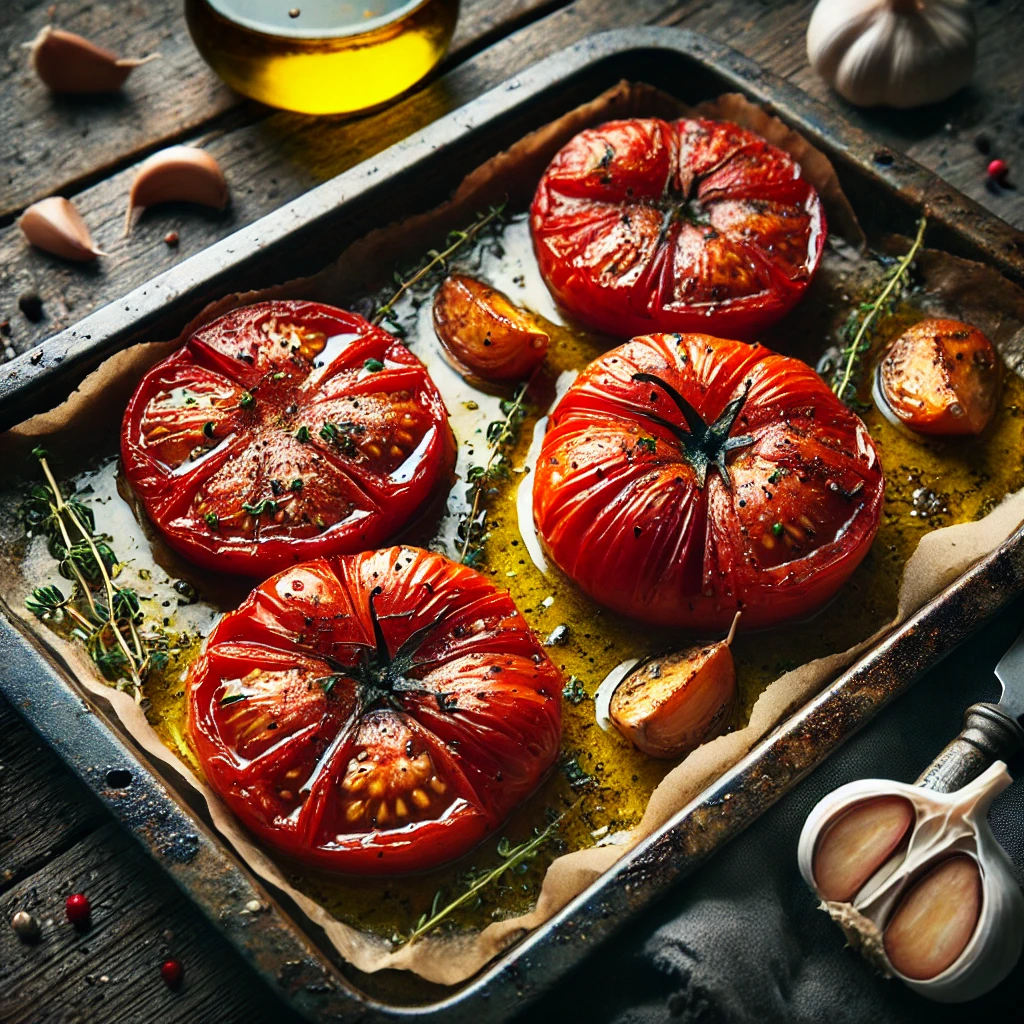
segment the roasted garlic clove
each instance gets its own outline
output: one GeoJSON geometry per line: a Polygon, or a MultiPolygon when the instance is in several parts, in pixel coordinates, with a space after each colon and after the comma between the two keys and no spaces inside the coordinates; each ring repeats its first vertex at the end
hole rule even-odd
{"type": "Polygon", "coordinates": [[[222,210],[226,207],[229,199],[228,187],[219,163],[211,154],[198,148],[186,146],[174,146],[149,156],[138,168],[130,192],[125,228],[126,236],[131,231],[136,210],[171,201],[192,202],[222,210]]]}
{"type": "Polygon", "coordinates": [[[880,410],[891,420],[921,434],[942,436],[977,435],[985,429],[995,410],[999,392],[1000,372],[998,356],[990,341],[976,328],[957,320],[927,319],[912,326],[892,345],[877,370],[875,381],[875,398],[880,410]]]}
{"type": "Polygon", "coordinates": [[[609,705],[609,715],[616,727],[642,751],[654,757],[673,758],[682,756],[722,732],[734,705],[736,694],[736,676],[730,647],[738,614],[727,639],[708,645],[696,646],[648,659],[631,671],[616,688],[609,705]]]}
{"type": "Polygon", "coordinates": [[[944,859],[926,872],[901,899],[884,930],[883,941],[885,952],[894,969],[905,977],[922,981],[934,978],[950,967],[963,953],[977,928],[982,896],[982,884],[979,868],[972,857],[963,854],[944,859]]]}
{"type": "Polygon", "coordinates": [[[528,312],[514,305],[505,295],[482,282],[462,274],[452,274],[444,280],[435,297],[433,308],[434,328],[448,357],[458,371],[490,383],[507,383],[527,379],[544,360],[549,344],[549,336],[528,312]]]}
{"type": "Polygon", "coordinates": [[[94,245],[87,226],[77,209],[69,200],[61,197],[49,197],[28,207],[17,222],[28,242],[43,250],[69,260],[85,262],[105,254],[94,245]]]}
{"type": "Polygon", "coordinates": [[[888,780],[867,779],[848,784],[828,795],[811,811],[801,834],[798,853],[801,875],[823,900],[822,906],[843,929],[852,945],[886,974],[896,975],[917,993],[940,1002],[962,1002],[986,993],[1010,973],[1024,948],[1024,896],[1016,880],[1013,865],[992,834],[987,819],[988,805],[1011,781],[1003,762],[997,762],[960,791],[945,793],[888,780]],[[897,801],[907,801],[915,814],[907,835],[900,835],[907,813],[897,801]],[[866,861],[858,872],[852,862],[861,851],[866,861]],[[830,897],[853,892],[845,900],[830,897]]]}
{"type": "Polygon", "coordinates": [[[813,857],[813,876],[817,890],[824,900],[849,902],[898,849],[907,835],[915,819],[915,810],[910,801],[900,796],[880,796],[852,806],[827,825],[819,837],[813,857]]]}
{"type": "Polygon", "coordinates": [[[124,59],[76,34],[46,25],[31,43],[30,61],[37,75],[50,90],[56,93],[109,93],[118,91],[134,68],[158,58],[159,53],[136,59],[124,59]]]}

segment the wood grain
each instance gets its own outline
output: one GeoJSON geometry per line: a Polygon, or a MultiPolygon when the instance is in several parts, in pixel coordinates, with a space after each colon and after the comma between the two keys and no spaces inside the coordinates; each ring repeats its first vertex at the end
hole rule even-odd
{"type": "Polygon", "coordinates": [[[250,1024],[282,1020],[275,1001],[255,976],[240,984],[225,984],[240,977],[244,968],[238,956],[217,937],[192,907],[116,824],[109,822],[0,898],[0,913],[6,922],[17,909],[27,909],[42,925],[42,940],[33,946],[20,941],[9,926],[0,927],[0,1019],[7,1024],[52,1024],[74,1020],[100,1022],[245,1021],[250,1024]],[[63,901],[73,892],[85,892],[92,905],[92,927],[80,932],[65,920],[63,901]],[[178,992],[170,992],[161,979],[159,968],[169,956],[182,961],[186,981],[178,992]]]}
{"type": "MultiPolygon", "coordinates": [[[[392,108],[361,120],[339,121],[276,113],[212,138],[205,146],[223,163],[232,191],[232,206],[223,215],[184,206],[166,206],[147,213],[129,239],[121,238],[121,225],[133,170],[127,167],[79,193],[76,200],[100,247],[111,254],[93,266],[71,265],[29,248],[15,225],[0,230],[0,320],[10,319],[11,337],[2,339],[8,355],[27,349],[239,227],[249,223],[319,183],[365,159],[539,59],[591,33],[633,21],[679,25],[701,31],[734,46],[833,105],[895,149],[906,151],[1015,225],[1024,226],[1024,192],[991,193],[984,187],[987,158],[977,151],[974,140],[981,132],[989,136],[991,150],[1024,169],[1024,131],[1014,130],[1020,123],[1015,46],[1024,36],[1024,0],[1002,0],[979,9],[982,59],[972,88],[940,107],[910,114],[860,112],[833,96],[807,66],[803,38],[811,2],[790,0],[764,5],[738,0],[668,4],[661,0],[633,0],[628,5],[600,0],[578,0],[511,35],[392,108]],[[17,309],[18,296],[36,291],[44,301],[43,320],[33,325],[17,309]],[[180,242],[174,249],[161,241],[169,231],[177,232],[180,242]],[[990,109],[991,124],[979,120],[990,109]]],[[[479,6],[466,5],[482,32],[495,29],[479,6]]],[[[522,0],[517,17],[541,9],[522,0]]]]}
{"type": "MultiPolygon", "coordinates": [[[[0,8],[0,210],[9,213],[54,190],[72,192],[109,258],[94,268],[72,267],[28,249],[14,226],[0,228],[0,323],[9,318],[11,334],[0,343],[21,352],[58,329],[309,188],[386,147],[547,54],[601,29],[642,22],[686,26],[728,43],[837,108],[894,149],[903,150],[1016,226],[1024,226],[1024,193],[987,191],[983,167],[998,154],[1024,174],[1021,49],[1024,42],[1024,0],[990,0],[976,7],[981,34],[979,67],[972,86],[944,105],[907,114],[855,111],[831,94],[808,68],[802,42],[812,0],[579,0],[567,6],[562,0],[466,0],[448,67],[452,73],[378,115],[346,122],[295,117],[245,103],[219,85],[193,52],[176,3],[168,0],[66,0],[56,5],[55,21],[127,54],[160,49],[164,63],[140,69],[119,101],[69,103],[51,98],[26,73],[21,41],[31,38],[48,17],[46,0],[5,0],[0,8]],[[130,240],[119,237],[132,166],[146,153],[170,141],[212,134],[206,146],[221,159],[232,187],[233,206],[223,215],[173,205],[147,214],[130,240]],[[17,295],[32,287],[45,299],[46,318],[34,326],[16,309],[17,295]],[[176,250],[161,241],[170,229],[181,235],[176,250]],[[987,137],[991,154],[979,153],[975,139],[987,137]]],[[[287,1023],[293,1018],[75,779],[0,698],[0,998],[0,1020],[13,1024],[117,1021],[121,1024],[287,1023]],[[97,909],[94,929],[81,936],[63,921],[62,898],[78,888],[89,893],[97,909]],[[21,906],[44,920],[44,939],[38,946],[23,946],[5,922],[21,906]],[[169,953],[184,960],[188,977],[183,992],[170,993],[159,978],[158,966],[169,953]]]]}
{"type": "Polygon", "coordinates": [[[71,846],[109,819],[100,805],[83,787],[79,792],[65,785],[68,772],[45,744],[21,720],[7,703],[0,699],[0,735],[4,736],[0,756],[0,892],[4,891],[71,846]]]}
{"type": "MultiPolygon", "coordinates": [[[[0,38],[4,39],[0,86],[5,102],[0,105],[0,224],[35,200],[51,194],[71,195],[160,147],[213,131],[223,131],[267,117],[271,111],[232,92],[207,68],[190,40],[180,1],[138,0],[122,3],[58,3],[51,19],[45,0],[5,0],[0,9],[0,38]],[[135,57],[158,51],[162,58],[133,72],[121,93],[112,96],[64,97],[51,95],[30,69],[23,45],[49,23],[76,32],[118,54],[135,57]]],[[[495,39],[568,2],[564,0],[464,0],[449,54],[439,73],[468,58],[495,39]]]]}

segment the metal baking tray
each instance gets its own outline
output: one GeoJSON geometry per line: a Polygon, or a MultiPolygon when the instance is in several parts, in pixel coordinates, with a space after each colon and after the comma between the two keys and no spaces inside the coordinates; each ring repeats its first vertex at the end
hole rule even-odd
{"type": "MultiPolygon", "coordinates": [[[[392,1021],[436,1017],[447,1022],[494,1022],[509,1019],[633,916],[754,820],[924,672],[1024,589],[1024,530],[1018,530],[1001,548],[969,571],[770,734],[742,760],[548,922],[463,985],[447,989],[407,977],[365,976],[337,960],[322,937],[302,930],[286,906],[267,893],[195,813],[166,788],[138,751],[87,706],[70,685],[67,670],[11,619],[0,613],[0,690],[125,825],[208,918],[291,1006],[312,1021],[392,1021]],[[265,914],[237,914],[251,898],[268,904],[265,914]]],[[[172,336],[212,298],[276,284],[285,265],[291,277],[315,272],[379,223],[382,209],[390,220],[429,210],[446,199],[463,174],[528,133],[624,79],[649,83],[691,104],[727,91],[740,92],[798,130],[829,157],[867,230],[908,232],[927,207],[931,245],[959,256],[982,261],[1024,285],[1024,237],[918,165],[878,144],[835,113],[723,45],[684,30],[635,28],[596,35],[532,67],[411,137],[202,252],[7,364],[0,378],[0,430],[53,405],[106,356],[138,341],[172,336]]]]}

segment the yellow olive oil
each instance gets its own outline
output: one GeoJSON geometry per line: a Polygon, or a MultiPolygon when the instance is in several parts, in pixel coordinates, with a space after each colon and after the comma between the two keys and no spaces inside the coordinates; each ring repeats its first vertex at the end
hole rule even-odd
{"type": "MultiPolygon", "coordinates": [[[[399,878],[344,878],[280,862],[289,881],[345,923],[387,939],[402,941],[436,900],[441,908],[465,891],[472,878],[502,863],[500,839],[519,844],[561,813],[557,841],[548,842],[534,859],[507,874],[445,920],[445,928],[470,929],[531,909],[548,863],[560,853],[614,842],[638,822],[653,790],[677,762],[651,759],[597,722],[593,697],[603,679],[624,661],[678,646],[688,639],[679,632],[626,620],[600,608],[552,565],[543,572],[530,552],[532,521],[529,511],[531,456],[543,431],[542,417],[578,371],[617,342],[563,322],[536,268],[526,218],[520,215],[458,254],[453,263],[459,270],[487,281],[536,315],[552,338],[543,373],[527,394],[527,412],[514,445],[506,452],[508,469],[485,492],[486,535],[478,568],[508,590],[538,636],[551,639],[548,654],[571,683],[563,700],[562,762],[501,830],[459,862],[425,874],[399,878]]],[[[894,338],[925,314],[913,295],[883,322],[860,378],[858,409],[876,442],[886,478],[886,498],[878,535],[867,557],[833,601],[811,619],[737,637],[733,646],[740,696],[729,728],[743,727],[758,696],[782,672],[865,639],[894,616],[900,577],[921,536],[936,528],[981,518],[1007,494],[1024,487],[1024,382],[1007,369],[997,413],[982,437],[948,440],[919,438],[890,424],[870,403],[870,373],[894,338]]],[[[242,580],[231,585],[183,564],[157,563],[151,543],[116,488],[116,459],[110,456],[97,471],[79,478],[100,530],[110,533],[123,567],[119,582],[138,589],[147,619],[182,637],[179,652],[165,671],[146,680],[147,717],[165,744],[201,775],[185,737],[185,679],[188,663],[200,647],[189,639],[208,634],[220,611],[236,606],[249,588],[242,580]],[[198,602],[183,594],[176,577],[185,575],[199,592],[198,602]]],[[[409,348],[426,364],[447,405],[459,448],[456,483],[435,534],[409,539],[459,558],[462,545],[457,526],[470,507],[469,468],[486,463],[488,425],[502,418],[501,398],[469,387],[447,363],[432,327],[431,306],[436,276],[407,292],[394,309],[409,348]]],[[[854,304],[877,293],[881,267],[872,258],[836,252],[831,243],[816,282],[800,306],[766,339],[772,347],[814,364],[854,304]]],[[[34,539],[27,552],[23,570],[35,585],[62,582],[41,538],[34,539]]],[[[336,296],[341,306],[358,296],[336,296]]]]}
{"type": "Polygon", "coordinates": [[[190,33],[201,55],[219,76],[237,92],[272,106],[307,114],[353,113],[377,107],[400,95],[425,77],[441,60],[452,37],[458,13],[459,0],[186,0],[185,9],[190,33]]]}

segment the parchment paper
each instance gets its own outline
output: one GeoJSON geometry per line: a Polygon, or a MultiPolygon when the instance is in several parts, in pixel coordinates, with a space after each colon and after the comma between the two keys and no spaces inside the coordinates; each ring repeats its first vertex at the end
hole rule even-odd
{"type": "MultiPolygon", "coordinates": [[[[13,564],[0,562],[0,584],[17,614],[51,647],[57,649],[95,708],[110,708],[119,723],[191,807],[200,807],[249,867],[320,927],[343,958],[365,973],[392,967],[409,970],[434,983],[453,984],[465,980],[529,930],[543,923],[595,880],[625,852],[671,818],[713,780],[739,760],[782,719],[816,693],[888,629],[911,614],[981,558],[999,546],[1024,519],[1024,494],[1021,490],[980,521],[927,533],[904,569],[897,616],[888,627],[849,650],[801,666],[772,682],[756,701],[747,726],[703,745],[674,768],[654,791],[642,820],[623,843],[569,853],[554,860],[547,872],[535,910],[523,916],[490,924],[480,933],[452,939],[426,939],[396,950],[339,922],[288,883],[279,867],[249,838],[218,798],[161,742],[132,698],[105,685],[79,649],[63,641],[23,610],[30,585],[13,564]]],[[[616,117],[641,115],[678,116],[686,111],[679,102],[650,88],[622,84],[516,144],[467,176],[450,201],[434,211],[378,231],[350,247],[335,264],[314,278],[255,294],[229,296],[213,304],[176,339],[136,346],[109,358],[61,407],[27,421],[0,439],[0,459],[21,457],[40,441],[62,456],[82,449],[100,410],[118,419],[140,375],[177,346],[197,326],[240,304],[271,297],[315,297],[343,305],[350,296],[371,294],[391,273],[451,229],[467,224],[478,210],[508,198],[515,208],[527,202],[541,172],[558,148],[580,129],[616,117]]],[[[974,319],[1001,347],[1010,365],[1018,365],[1024,332],[1024,293],[985,267],[931,251],[922,260],[927,286],[941,295],[933,302],[950,315],[975,314],[974,319]]],[[[828,160],[801,137],[739,96],[726,96],[702,105],[699,112],[744,123],[795,155],[824,198],[831,228],[856,245],[864,237],[828,160]]]]}

